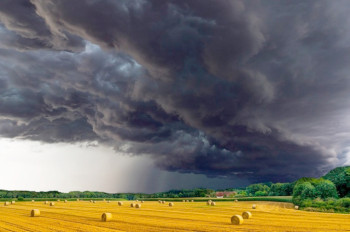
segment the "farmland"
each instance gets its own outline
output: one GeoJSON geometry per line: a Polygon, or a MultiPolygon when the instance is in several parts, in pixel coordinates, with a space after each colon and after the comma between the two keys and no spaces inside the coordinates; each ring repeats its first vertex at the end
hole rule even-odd
{"type": "Polygon", "coordinates": [[[101,201],[94,203],[87,201],[81,201],[55,202],[54,206],[39,202],[17,202],[8,206],[0,205],[0,231],[251,231],[328,231],[350,231],[350,215],[309,212],[295,210],[292,204],[279,202],[250,202],[246,201],[238,202],[216,202],[216,206],[208,206],[203,202],[175,202],[173,207],[155,202],[144,202],[141,208],[130,208],[131,201],[126,201],[119,207],[116,201],[107,202],[101,201]],[[242,213],[244,211],[250,211],[254,216],[250,219],[245,219],[243,225],[231,225],[230,220],[231,216],[242,213]],[[112,213],[113,217],[109,222],[101,222],[101,215],[106,212],[112,213]],[[30,217],[31,209],[40,209],[40,217],[30,217]],[[256,210],[251,208],[252,204],[257,204],[256,210]]]}

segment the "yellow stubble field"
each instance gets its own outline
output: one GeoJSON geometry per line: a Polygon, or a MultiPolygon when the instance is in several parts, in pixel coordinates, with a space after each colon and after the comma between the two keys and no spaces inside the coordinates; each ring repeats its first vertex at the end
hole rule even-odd
{"type": "Polygon", "coordinates": [[[350,215],[342,214],[307,212],[293,209],[292,204],[275,202],[216,202],[216,206],[207,206],[205,202],[174,202],[174,207],[169,207],[168,203],[162,204],[155,202],[143,202],[141,208],[130,208],[131,201],[124,201],[123,206],[119,206],[114,200],[109,203],[102,201],[92,203],[88,201],[70,202],[65,203],[61,201],[52,206],[43,202],[16,202],[15,204],[6,206],[2,203],[0,207],[0,231],[80,231],[84,232],[91,231],[160,231],[164,232],[171,231],[247,231],[251,232],[274,231],[322,231],[326,232],[337,231],[350,231],[350,215]],[[251,219],[244,219],[243,225],[232,225],[230,219],[232,215],[241,214],[245,211],[250,211],[253,215],[251,219]],[[112,213],[112,220],[107,222],[101,222],[101,215],[106,212],[112,213]],[[40,209],[40,217],[30,217],[31,209],[40,209]],[[257,209],[252,209],[252,204],[257,204],[257,209]]]}

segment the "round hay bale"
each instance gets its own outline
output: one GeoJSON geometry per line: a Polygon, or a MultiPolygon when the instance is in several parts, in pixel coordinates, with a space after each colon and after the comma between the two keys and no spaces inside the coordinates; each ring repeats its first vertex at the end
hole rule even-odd
{"type": "Polygon", "coordinates": [[[252,206],[252,209],[256,209],[256,205],[254,203],[252,206]]]}
{"type": "Polygon", "coordinates": [[[15,201],[11,201],[11,204],[15,204],[15,201]]]}
{"type": "Polygon", "coordinates": [[[139,202],[139,200],[136,200],[136,202],[139,202]]]}
{"type": "Polygon", "coordinates": [[[32,200],[32,202],[35,202],[35,200],[32,200]]]}
{"type": "Polygon", "coordinates": [[[122,206],[124,204],[120,201],[118,201],[118,206],[122,206]]]}
{"type": "Polygon", "coordinates": [[[160,200],[157,201],[160,203],[162,203],[162,201],[160,200]]]}
{"type": "Polygon", "coordinates": [[[243,223],[244,220],[241,215],[235,215],[231,217],[231,223],[235,225],[239,225],[243,223]]]}
{"type": "Polygon", "coordinates": [[[142,203],[144,203],[143,199],[141,202],[142,203]]]}
{"type": "Polygon", "coordinates": [[[132,203],[131,202],[130,207],[134,207],[135,205],[136,204],[132,203]]]}
{"type": "Polygon", "coordinates": [[[242,213],[243,220],[244,219],[248,219],[252,218],[252,213],[248,211],[246,211],[242,213]]]}
{"type": "Polygon", "coordinates": [[[67,200],[64,200],[64,203],[67,203],[67,200]]]}
{"type": "Polygon", "coordinates": [[[35,217],[40,216],[40,210],[38,209],[32,209],[31,211],[31,215],[30,213],[31,217],[35,217]]]}
{"type": "Polygon", "coordinates": [[[189,200],[186,200],[186,202],[189,202],[189,200]]]}
{"type": "Polygon", "coordinates": [[[237,198],[236,200],[235,198],[235,202],[238,202],[237,198]]]}
{"type": "Polygon", "coordinates": [[[110,221],[112,218],[112,214],[110,213],[103,213],[101,217],[101,220],[104,222],[110,221]]]}
{"type": "Polygon", "coordinates": [[[45,200],[44,204],[48,204],[50,202],[46,201],[45,200]]]}
{"type": "Polygon", "coordinates": [[[135,203],[135,208],[141,208],[141,204],[137,203],[136,205],[135,203]]]}
{"type": "Polygon", "coordinates": [[[57,199],[57,202],[60,202],[60,199],[57,199]]]}
{"type": "Polygon", "coordinates": [[[298,210],[299,208],[299,206],[295,206],[295,209],[298,210]]]}
{"type": "Polygon", "coordinates": [[[208,201],[207,204],[208,206],[211,205],[211,202],[208,201]]]}
{"type": "Polygon", "coordinates": [[[215,206],[217,204],[215,202],[211,202],[211,206],[215,206]]]}
{"type": "Polygon", "coordinates": [[[185,202],[185,200],[182,200],[182,202],[185,202]]]}
{"type": "Polygon", "coordinates": [[[194,200],[191,200],[191,202],[194,202],[194,200]]]}
{"type": "Polygon", "coordinates": [[[167,202],[163,201],[162,200],[162,204],[165,204],[167,202]]]}
{"type": "Polygon", "coordinates": [[[110,200],[108,200],[107,203],[110,203],[110,200]]]}
{"type": "Polygon", "coordinates": [[[169,204],[169,208],[170,207],[174,206],[174,203],[170,202],[169,204]]]}
{"type": "Polygon", "coordinates": [[[54,202],[50,202],[50,206],[54,206],[56,204],[54,202]]]}
{"type": "Polygon", "coordinates": [[[92,203],[96,203],[94,199],[92,203]]]}
{"type": "Polygon", "coordinates": [[[10,202],[4,202],[4,206],[6,206],[10,205],[10,202]]]}
{"type": "Polygon", "coordinates": [[[93,201],[94,200],[90,200],[91,204],[93,201]]]}

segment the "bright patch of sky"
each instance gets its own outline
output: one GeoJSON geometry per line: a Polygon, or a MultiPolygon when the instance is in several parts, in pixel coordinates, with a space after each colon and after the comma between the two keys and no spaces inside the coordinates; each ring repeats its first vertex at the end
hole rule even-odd
{"type": "Polygon", "coordinates": [[[242,181],[236,182],[231,179],[209,178],[203,175],[178,173],[159,170],[158,168],[154,167],[151,160],[142,156],[130,156],[117,153],[111,148],[100,145],[83,143],[79,144],[46,144],[38,142],[9,139],[3,139],[0,139],[0,157],[1,163],[0,176],[3,177],[0,184],[0,189],[13,190],[26,190],[43,191],[56,190],[64,192],[75,191],[101,191],[113,193],[122,192],[153,192],[166,191],[170,189],[188,189],[196,187],[223,188],[248,184],[242,181]]]}

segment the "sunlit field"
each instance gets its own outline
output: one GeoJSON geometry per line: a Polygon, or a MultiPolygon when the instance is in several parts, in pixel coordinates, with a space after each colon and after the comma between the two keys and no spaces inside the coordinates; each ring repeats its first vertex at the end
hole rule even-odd
{"type": "Polygon", "coordinates": [[[141,208],[130,207],[130,203],[141,203],[141,202],[124,201],[122,207],[115,201],[97,201],[93,203],[89,201],[73,201],[65,203],[61,201],[52,206],[43,202],[18,202],[6,206],[2,203],[0,207],[0,231],[254,231],[350,231],[350,215],[325,213],[307,212],[294,209],[292,204],[276,202],[216,202],[216,206],[209,206],[204,202],[175,202],[171,208],[169,202],[161,203],[155,201],[142,203],[141,208]],[[251,219],[244,219],[243,225],[231,225],[231,217],[245,211],[249,211],[253,214],[251,219]],[[102,213],[111,213],[113,218],[105,223],[101,219],[102,213]],[[32,209],[40,209],[40,216],[34,217],[30,215],[32,209]],[[252,209],[252,204],[256,204],[256,209],[252,209]]]}

